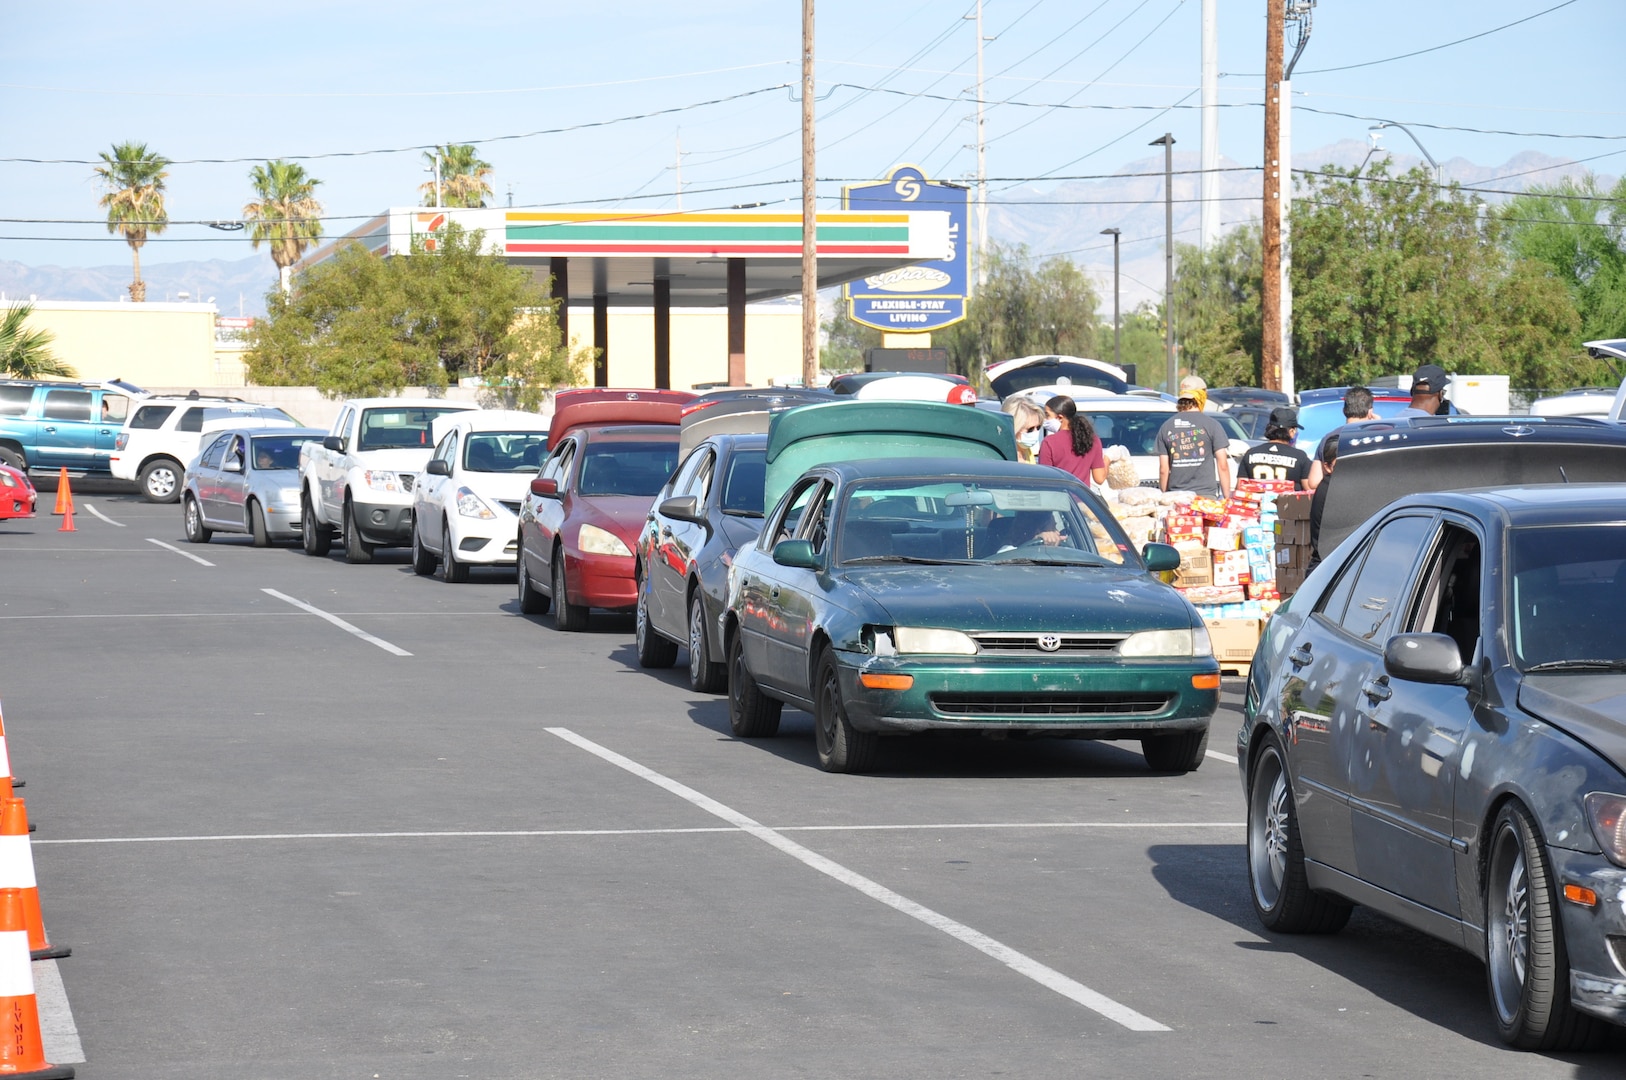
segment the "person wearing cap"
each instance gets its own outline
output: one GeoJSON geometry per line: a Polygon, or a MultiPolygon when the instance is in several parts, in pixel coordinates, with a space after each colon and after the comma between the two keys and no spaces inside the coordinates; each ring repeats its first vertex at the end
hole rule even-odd
{"type": "Polygon", "coordinates": [[[1414,374],[1411,387],[1411,406],[1398,415],[1402,417],[1441,415],[1449,411],[1443,396],[1449,377],[1442,367],[1430,363],[1419,367],[1414,374]]]}
{"type": "Polygon", "coordinates": [[[1265,432],[1266,441],[1248,450],[1239,461],[1238,476],[1258,480],[1292,480],[1295,490],[1307,490],[1311,464],[1308,455],[1294,445],[1299,428],[1297,410],[1289,406],[1280,406],[1272,409],[1265,432]]]}
{"type": "Polygon", "coordinates": [[[1229,438],[1218,421],[1202,412],[1207,400],[1206,383],[1198,376],[1189,376],[1180,383],[1177,413],[1166,421],[1159,430],[1156,439],[1159,456],[1159,487],[1165,491],[1189,491],[1197,495],[1229,498],[1231,482],[1228,452],[1229,438]]]}

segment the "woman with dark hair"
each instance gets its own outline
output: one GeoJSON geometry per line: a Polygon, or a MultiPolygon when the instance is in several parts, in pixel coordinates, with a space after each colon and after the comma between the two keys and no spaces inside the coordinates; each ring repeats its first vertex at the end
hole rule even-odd
{"type": "Polygon", "coordinates": [[[1039,448],[1038,464],[1052,466],[1071,473],[1087,485],[1105,483],[1107,469],[1102,448],[1088,417],[1078,414],[1076,404],[1070,397],[1059,395],[1046,403],[1046,408],[1060,421],[1061,429],[1042,440],[1039,448]]]}

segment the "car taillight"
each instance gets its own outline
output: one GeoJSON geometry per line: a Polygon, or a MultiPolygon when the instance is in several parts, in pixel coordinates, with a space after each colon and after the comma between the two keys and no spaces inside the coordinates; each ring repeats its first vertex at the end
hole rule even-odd
{"type": "Polygon", "coordinates": [[[128,432],[121,431],[116,435],[115,442],[115,449],[121,451],[127,447],[129,436],[128,432]]]}

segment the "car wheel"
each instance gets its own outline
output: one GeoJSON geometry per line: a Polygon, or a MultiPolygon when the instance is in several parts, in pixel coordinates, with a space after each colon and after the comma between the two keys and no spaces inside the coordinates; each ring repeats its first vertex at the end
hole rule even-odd
{"type": "Polygon", "coordinates": [[[22,472],[27,472],[24,456],[18,451],[8,447],[0,447],[0,463],[22,472]]]}
{"type": "Polygon", "coordinates": [[[637,657],[640,666],[646,668],[671,668],[676,661],[678,646],[657,633],[649,623],[647,592],[648,585],[640,573],[637,580],[637,600],[635,616],[635,641],[637,657]]]}
{"type": "Polygon", "coordinates": [[[195,499],[188,495],[184,502],[183,515],[186,538],[193,543],[207,543],[212,535],[212,531],[204,525],[200,507],[195,499]]]}
{"type": "Polygon", "coordinates": [[[1200,731],[1185,731],[1144,737],[1140,740],[1143,756],[1151,770],[1161,772],[1187,773],[1198,769],[1206,755],[1208,732],[1206,728],[1200,731]]]}
{"type": "Polygon", "coordinates": [[[1248,797],[1247,852],[1252,901],[1259,919],[1269,930],[1280,933],[1335,933],[1347,923],[1352,909],[1347,902],[1316,892],[1309,887],[1286,762],[1274,736],[1267,735],[1253,768],[1248,797]]]}
{"type": "Polygon", "coordinates": [[[1599,1022],[1571,1007],[1569,992],[1569,968],[1562,924],[1543,845],[1528,811],[1514,801],[1501,809],[1492,831],[1484,893],[1488,983],[1499,1034],[1505,1043],[1520,1049],[1551,1051],[1586,1049],[1596,1044],[1604,1033],[1599,1022]]]}
{"type": "Polygon", "coordinates": [[[728,648],[729,694],[729,717],[732,734],[740,738],[767,738],[777,734],[782,713],[783,703],[762,693],[745,664],[740,633],[736,632],[730,638],[728,648]]]}
{"type": "Polygon", "coordinates": [[[332,541],[331,530],[317,521],[308,489],[301,494],[301,537],[303,550],[308,555],[318,557],[328,555],[332,541]]]}
{"type": "Polygon", "coordinates": [[[138,482],[141,493],[148,501],[156,503],[171,503],[179,499],[184,478],[184,469],[172,459],[160,458],[148,463],[139,471],[138,482]]]}
{"type": "Polygon", "coordinates": [[[441,561],[444,580],[449,583],[466,583],[469,579],[469,564],[458,562],[448,522],[443,518],[442,529],[442,543],[443,551],[441,561]]]}
{"type": "Polygon", "coordinates": [[[419,533],[416,521],[414,516],[412,531],[411,554],[411,565],[414,572],[417,576],[428,576],[434,572],[437,560],[423,545],[419,533]]]}
{"type": "Polygon", "coordinates": [[[552,603],[555,628],[561,631],[578,632],[586,629],[589,608],[569,602],[564,560],[562,552],[555,554],[552,565],[552,603]]]}
{"type": "Polygon", "coordinates": [[[832,650],[826,648],[819,661],[815,691],[815,732],[818,761],[823,771],[841,773],[862,773],[871,769],[880,738],[874,733],[857,731],[850,723],[841,696],[840,680],[832,650]]]}
{"type": "Polygon", "coordinates": [[[271,543],[263,511],[257,500],[249,500],[248,505],[248,523],[253,545],[260,548],[268,547],[271,543]]]}
{"type": "Polygon", "coordinates": [[[535,588],[529,576],[523,549],[523,540],[518,553],[516,570],[519,608],[523,615],[545,614],[549,609],[551,602],[549,597],[535,588]]]}
{"type": "Polygon", "coordinates": [[[704,598],[698,586],[691,593],[688,616],[689,683],[693,691],[701,693],[716,693],[725,688],[728,671],[726,664],[711,662],[704,598]]]}
{"type": "Polygon", "coordinates": [[[373,562],[374,547],[362,538],[356,524],[353,502],[346,499],[343,508],[343,541],[346,561],[353,564],[364,564],[373,562]]]}

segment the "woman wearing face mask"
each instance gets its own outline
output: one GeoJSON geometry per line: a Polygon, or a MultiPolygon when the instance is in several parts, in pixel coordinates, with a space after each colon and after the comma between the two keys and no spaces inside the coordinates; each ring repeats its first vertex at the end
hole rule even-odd
{"type": "Polygon", "coordinates": [[[1037,458],[1038,464],[1054,466],[1072,474],[1088,485],[1105,483],[1107,469],[1102,448],[1087,417],[1078,414],[1075,402],[1070,397],[1058,396],[1047,403],[1047,410],[1053,412],[1060,423],[1060,430],[1048,436],[1041,442],[1037,458]]]}
{"type": "Polygon", "coordinates": [[[1044,415],[1038,407],[1025,399],[1011,398],[1004,404],[1004,410],[1013,417],[1019,462],[1035,464],[1038,447],[1045,434],[1043,430],[1044,415]]]}

